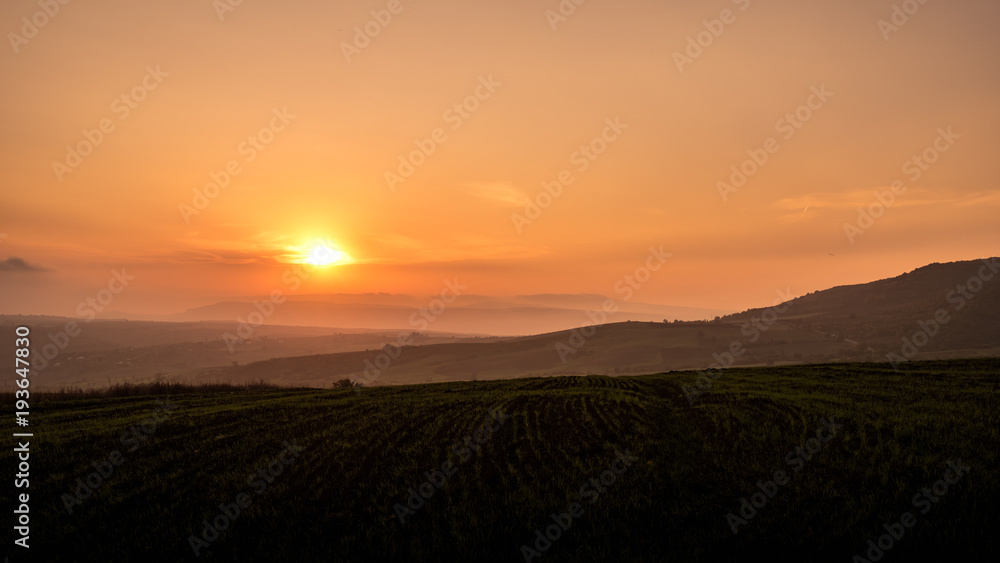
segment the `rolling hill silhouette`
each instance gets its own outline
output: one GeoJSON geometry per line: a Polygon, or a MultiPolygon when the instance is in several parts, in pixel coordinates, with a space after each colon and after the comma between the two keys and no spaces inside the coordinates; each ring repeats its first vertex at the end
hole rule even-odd
{"type": "MultiPolygon", "coordinates": [[[[947,311],[949,319],[923,349],[931,351],[989,348],[1000,345],[1000,258],[981,260],[931,264],[898,276],[864,284],[836,287],[802,296],[789,302],[791,310],[786,319],[796,321],[800,327],[837,335],[866,345],[883,346],[895,343],[921,329],[919,323],[928,323],[939,310],[947,311]]],[[[739,322],[762,314],[762,308],[724,317],[725,322],[739,322]]]]}
{"type": "Polygon", "coordinates": [[[383,349],[267,360],[242,366],[179,373],[183,379],[208,379],[238,382],[265,379],[284,384],[325,386],[342,377],[372,385],[544,376],[639,373],[743,365],[765,365],[865,360],[886,362],[902,355],[909,359],[1000,355],[1000,259],[991,259],[928,265],[893,278],[814,292],[773,307],[753,309],[711,321],[663,323],[631,322],[608,324],[486,343],[463,343],[397,347],[389,340],[383,349]],[[909,341],[915,354],[903,353],[909,341]]]}

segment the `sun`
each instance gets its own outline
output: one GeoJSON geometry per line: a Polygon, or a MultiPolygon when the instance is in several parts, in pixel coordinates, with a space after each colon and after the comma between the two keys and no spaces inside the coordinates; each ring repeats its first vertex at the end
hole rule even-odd
{"type": "Polygon", "coordinates": [[[308,246],[309,250],[301,255],[300,262],[303,263],[321,267],[339,264],[347,262],[350,258],[348,254],[338,249],[334,245],[321,241],[308,246]]]}

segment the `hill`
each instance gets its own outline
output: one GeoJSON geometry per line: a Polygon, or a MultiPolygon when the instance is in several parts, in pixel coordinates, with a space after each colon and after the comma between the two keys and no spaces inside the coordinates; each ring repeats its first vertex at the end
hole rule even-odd
{"type": "MultiPolygon", "coordinates": [[[[443,331],[452,333],[520,336],[558,330],[583,324],[586,310],[599,307],[608,297],[599,295],[569,295],[553,294],[504,297],[491,297],[464,293],[455,297],[453,302],[442,304],[443,313],[413,319],[414,311],[427,310],[437,297],[419,297],[406,295],[376,294],[290,295],[275,309],[268,323],[292,326],[343,327],[376,330],[402,329],[443,331]]],[[[694,320],[707,319],[730,311],[659,305],[631,302],[621,304],[623,314],[634,320],[659,321],[666,319],[694,320]]],[[[245,301],[216,303],[193,309],[175,315],[154,317],[147,319],[173,322],[210,321],[224,321],[246,315],[254,310],[253,299],[245,301]]]]}
{"type": "MultiPolygon", "coordinates": [[[[865,284],[837,287],[805,295],[789,302],[790,312],[781,318],[804,330],[814,330],[859,342],[864,349],[871,346],[882,352],[901,347],[901,338],[910,336],[921,329],[919,323],[940,324],[940,329],[922,349],[928,351],[969,350],[1000,347],[1000,258],[931,264],[894,277],[865,284]],[[944,322],[934,321],[939,311],[944,311],[949,319],[944,322]]],[[[755,309],[725,317],[725,322],[741,322],[763,315],[765,309],[755,309]]]]}
{"type": "MultiPolygon", "coordinates": [[[[93,387],[121,381],[146,381],[172,373],[210,367],[228,366],[267,359],[323,353],[358,351],[380,346],[396,337],[397,331],[291,326],[266,324],[256,327],[248,340],[228,341],[224,335],[238,333],[235,321],[223,322],[161,322],[102,319],[89,320],[49,316],[0,315],[0,330],[6,329],[11,335],[15,326],[28,325],[35,336],[32,356],[33,386],[40,389],[66,386],[93,387]]],[[[437,332],[426,332],[412,337],[415,344],[470,341],[482,342],[481,338],[437,332]]]]}
{"type": "MultiPolygon", "coordinates": [[[[227,381],[239,383],[261,380],[292,386],[326,387],[343,377],[369,385],[385,385],[591,374],[617,375],[736,366],[779,365],[845,361],[899,361],[922,359],[1000,356],[1000,276],[997,258],[931,265],[889,279],[819,291],[773,305],[707,321],[651,322],[618,322],[521,337],[488,338],[413,330],[379,330],[288,327],[266,323],[238,344],[223,342],[223,334],[235,330],[235,322],[160,323],[129,321],[95,321],[49,366],[40,386],[99,385],[122,380],[143,381],[159,376],[185,381],[227,381]]],[[[495,313],[489,320],[518,316],[510,301],[474,298],[465,309],[447,310],[459,320],[488,309],[495,313]]],[[[538,313],[532,304],[547,303],[579,308],[600,296],[525,296],[515,302],[538,313]]],[[[386,316],[398,315],[401,307],[407,296],[385,296],[386,316]]],[[[32,321],[36,334],[59,330],[64,320],[32,321]]],[[[333,307],[353,307],[353,301],[372,297],[333,296],[333,307]]],[[[578,324],[588,318],[584,309],[563,309],[578,324]]],[[[613,319],[631,319],[635,315],[623,309],[613,319]]],[[[305,295],[299,305],[305,307],[317,297],[305,295]]]]}
{"type": "Polygon", "coordinates": [[[995,283],[992,268],[1000,268],[996,259],[932,265],[889,279],[819,291],[766,308],[750,310],[708,322],[615,323],[485,343],[451,343],[420,346],[398,346],[395,340],[383,349],[270,360],[243,366],[184,372],[173,375],[187,381],[212,380],[243,382],[264,379],[287,385],[327,386],[335,379],[346,378],[369,385],[403,384],[524,377],[598,374],[609,375],[720,367],[870,360],[898,363],[907,359],[991,356],[1000,355],[1000,283],[995,283]],[[929,333],[925,342],[914,335],[925,330],[929,333]]]}

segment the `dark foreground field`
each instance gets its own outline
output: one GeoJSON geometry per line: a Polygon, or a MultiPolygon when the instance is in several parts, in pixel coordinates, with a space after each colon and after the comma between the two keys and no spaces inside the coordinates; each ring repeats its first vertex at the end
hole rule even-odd
{"type": "MultiPolygon", "coordinates": [[[[915,561],[996,561],[1000,518],[1000,360],[910,363],[895,373],[886,365],[854,364],[727,370],[700,396],[688,402],[681,385],[694,385],[697,372],[628,377],[580,377],[441,384],[350,390],[253,389],[235,392],[174,393],[167,396],[33,398],[31,454],[31,558],[8,542],[9,561],[525,561],[738,561],[758,554],[771,561],[915,561]],[[205,529],[208,521],[225,530],[205,529]]],[[[2,454],[6,475],[15,474],[12,448],[2,454]]],[[[3,488],[3,507],[14,506],[10,485],[3,488]]]]}

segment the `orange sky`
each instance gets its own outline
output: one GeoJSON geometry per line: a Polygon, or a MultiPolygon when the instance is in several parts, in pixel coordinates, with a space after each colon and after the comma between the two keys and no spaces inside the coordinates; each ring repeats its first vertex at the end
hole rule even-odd
{"type": "Polygon", "coordinates": [[[76,304],[107,284],[116,268],[136,277],[113,305],[118,311],[168,313],[220,300],[289,288],[281,280],[295,254],[324,238],[352,257],[349,263],[317,270],[296,292],[386,292],[430,295],[455,276],[475,294],[613,293],[614,282],[644,263],[651,245],[674,255],[633,297],[641,302],[736,309],[771,304],[776,288],[791,288],[793,294],[896,275],[924,264],[997,255],[999,199],[995,168],[1000,139],[999,5],[993,1],[930,0],[896,30],[881,31],[878,21],[892,18],[894,1],[588,1],[562,21],[545,13],[559,8],[559,0],[489,2],[432,0],[343,2],[247,0],[219,15],[220,0],[71,2],[49,17],[35,1],[13,0],[0,5],[0,22],[9,42],[0,55],[5,133],[0,139],[0,313],[73,314],[76,304]],[[906,188],[852,245],[843,227],[897,179],[906,188]],[[530,224],[512,219],[565,169],[572,180],[530,224]],[[181,211],[226,166],[239,172],[196,214],[181,211]],[[736,192],[719,193],[750,152],[769,158],[736,192]],[[418,144],[434,148],[402,183],[385,179],[418,144]],[[370,42],[355,41],[356,30],[388,7],[397,12],[370,42]],[[87,148],[88,138],[101,141],[70,170],[66,146],[87,148]],[[924,170],[909,160],[929,149],[936,161],[924,170]],[[589,159],[577,151],[592,143],[606,152],[589,159]],[[789,129],[787,113],[810,117],[789,129]],[[949,126],[958,139],[937,139],[949,126]],[[812,92],[832,92],[824,102],[812,92]]]}

